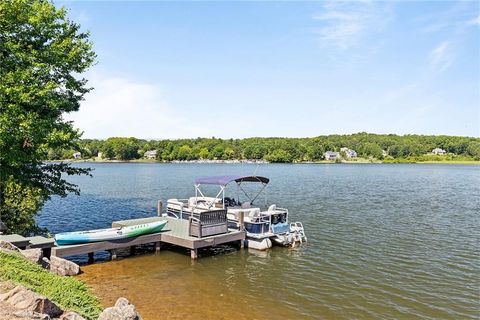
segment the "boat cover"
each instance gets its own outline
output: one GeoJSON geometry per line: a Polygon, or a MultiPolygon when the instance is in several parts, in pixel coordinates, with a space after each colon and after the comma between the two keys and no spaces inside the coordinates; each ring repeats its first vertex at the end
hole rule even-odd
{"type": "Polygon", "coordinates": [[[265,184],[269,184],[269,179],[265,177],[257,176],[251,176],[231,175],[225,176],[214,176],[200,177],[195,180],[195,184],[200,185],[200,184],[217,185],[225,186],[226,185],[233,181],[237,182],[237,183],[246,181],[247,182],[260,182],[265,184]]]}

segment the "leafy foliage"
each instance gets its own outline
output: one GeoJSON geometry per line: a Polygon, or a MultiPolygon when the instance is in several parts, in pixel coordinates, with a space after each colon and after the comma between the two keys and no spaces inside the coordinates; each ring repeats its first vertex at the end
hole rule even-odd
{"type": "MultiPolygon", "coordinates": [[[[157,160],[163,161],[205,159],[263,159],[273,162],[287,162],[318,161],[323,159],[325,151],[331,150],[339,152],[342,147],[346,147],[355,150],[360,157],[368,158],[383,159],[385,151],[389,159],[420,159],[435,148],[441,148],[452,154],[460,155],[471,160],[475,159],[480,160],[480,139],[467,137],[410,135],[401,136],[395,135],[381,135],[365,133],[356,133],[358,134],[321,136],[313,138],[263,138],[229,139],[205,138],[170,140],[146,140],[131,138],[110,138],[106,140],[80,140],[84,158],[96,157],[99,151],[103,152],[104,158],[127,159],[123,154],[129,154],[128,159],[138,159],[142,157],[144,152],[148,150],[157,150],[157,160]],[[107,150],[120,150],[116,153],[107,150]]],[[[51,150],[50,154],[64,154],[63,150],[51,150]]],[[[66,158],[71,158],[73,153],[69,153],[66,158]]],[[[442,156],[445,160],[450,159],[446,156],[442,156]]],[[[59,158],[48,158],[54,160],[59,158]]]]}
{"type": "Polygon", "coordinates": [[[25,287],[33,291],[50,299],[59,305],[62,309],[74,311],[78,313],[87,319],[96,319],[102,310],[101,306],[97,298],[91,294],[87,286],[75,278],[59,276],[47,271],[36,264],[25,259],[17,253],[7,253],[0,251],[0,278],[25,287]]]}
{"type": "Polygon", "coordinates": [[[59,156],[53,150],[78,150],[79,131],[75,130],[70,122],[63,120],[62,114],[77,111],[84,95],[92,89],[86,87],[87,80],[78,76],[94,63],[95,56],[87,33],[80,31],[80,26],[72,22],[67,18],[65,9],[56,9],[54,5],[48,1],[36,0],[6,0],[0,2],[0,215],[5,224],[20,233],[29,233],[32,229],[32,217],[51,195],[64,196],[70,192],[79,193],[78,188],[64,179],[62,175],[87,174],[89,170],[72,167],[66,163],[46,164],[41,161],[51,156],[59,156]],[[24,199],[12,193],[14,191],[29,199],[24,199]]]}
{"type": "Polygon", "coordinates": [[[5,207],[12,213],[6,217],[9,219],[4,219],[4,222],[11,233],[30,233],[34,234],[39,233],[44,233],[45,230],[43,230],[38,227],[34,218],[37,211],[42,205],[42,192],[39,188],[27,187],[23,187],[17,183],[11,178],[10,176],[5,184],[5,207]]]}

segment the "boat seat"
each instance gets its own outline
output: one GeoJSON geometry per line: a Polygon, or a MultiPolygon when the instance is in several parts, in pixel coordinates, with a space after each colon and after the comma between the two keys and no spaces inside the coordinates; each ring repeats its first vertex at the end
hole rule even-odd
{"type": "Polygon", "coordinates": [[[260,209],[258,208],[254,208],[250,210],[249,211],[247,216],[250,221],[251,222],[255,222],[259,219],[260,215],[260,209]]]}
{"type": "Polygon", "coordinates": [[[244,209],[247,209],[251,207],[251,206],[250,202],[246,202],[248,201],[244,202],[243,202],[241,206],[243,210],[244,209]]]}
{"type": "Polygon", "coordinates": [[[214,207],[218,207],[218,204],[222,205],[221,204],[221,199],[212,197],[190,197],[188,201],[189,206],[194,207],[202,207],[207,208],[214,207]]]}

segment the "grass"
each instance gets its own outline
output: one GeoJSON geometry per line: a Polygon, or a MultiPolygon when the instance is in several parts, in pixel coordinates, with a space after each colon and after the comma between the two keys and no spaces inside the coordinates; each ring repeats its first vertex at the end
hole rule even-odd
{"type": "Polygon", "coordinates": [[[412,156],[404,158],[387,158],[382,162],[387,163],[415,163],[436,164],[480,164],[480,161],[468,156],[456,155],[449,154],[445,155],[434,155],[428,154],[426,155],[412,156]]]}
{"type": "Polygon", "coordinates": [[[18,253],[7,253],[0,251],[0,278],[16,285],[21,285],[31,290],[52,300],[64,310],[74,311],[81,315],[87,319],[97,319],[102,309],[98,300],[95,296],[91,294],[88,288],[83,282],[71,277],[65,277],[54,274],[44,269],[38,265],[30,261],[26,260],[18,253]]]}

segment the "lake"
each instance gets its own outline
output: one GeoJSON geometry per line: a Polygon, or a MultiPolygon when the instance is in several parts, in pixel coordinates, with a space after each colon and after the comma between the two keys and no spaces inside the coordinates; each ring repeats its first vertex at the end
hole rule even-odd
{"type": "Polygon", "coordinates": [[[125,296],[136,305],[144,319],[332,319],[480,319],[480,166],[463,165],[389,164],[266,164],[258,166],[249,164],[151,164],[129,163],[83,163],[76,165],[93,167],[93,177],[72,177],[68,179],[80,186],[82,193],[80,197],[55,198],[46,204],[39,219],[40,225],[49,228],[52,233],[85,229],[109,227],[112,221],[156,215],[156,201],[171,198],[186,198],[194,194],[193,181],[197,176],[231,174],[257,174],[269,177],[268,198],[270,202],[289,209],[291,221],[303,221],[308,238],[308,245],[293,249],[277,247],[265,252],[220,248],[212,252],[201,252],[199,261],[192,261],[186,250],[164,250],[159,254],[140,255],[116,261],[83,266],[84,273],[79,278],[87,282],[105,305],[112,305],[119,296],[125,296]]]}

